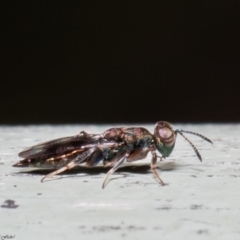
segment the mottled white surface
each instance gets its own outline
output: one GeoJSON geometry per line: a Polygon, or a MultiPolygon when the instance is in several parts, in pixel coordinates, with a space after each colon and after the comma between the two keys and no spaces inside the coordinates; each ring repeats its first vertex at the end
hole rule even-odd
{"type": "MultiPolygon", "coordinates": [[[[176,124],[175,127],[198,132],[210,138],[215,143],[212,145],[195,136],[187,135],[197,147],[202,155],[203,163],[199,162],[189,144],[179,135],[175,149],[170,157],[159,165],[160,176],[168,185],[163,187],[157,183],[150,170],[142,167],[133,169],[126,168],[112,176],[110,181],[104,191],[101,187],[106,170],[101,168],[93,172],[88,172],[81,169],[74,173],[61,175],[43,183],[39,182],[43,175],[34,173],[18,173],[24,169],[11,167],[19,160],[17,153],[24,148],[46,140],[76,134],[82,130],[92,133],[98,133],[112,126],[91,126],[75,125],[53,126],[20,126],[16,127],[6,126],[0,126],[0,237],[11,236],[17,240],[24,239],[116,239],[234,239],[240,239],[240,125],[180,125],[176,124]],[[16,208],[5,208],[6,200],[13,200],[16,208]]],[[[153,131],[154,125],[145,125],[149,130],[153,131]]],[[[147,160],[138,164],[150,163],[150,155],[147,160]]]]}

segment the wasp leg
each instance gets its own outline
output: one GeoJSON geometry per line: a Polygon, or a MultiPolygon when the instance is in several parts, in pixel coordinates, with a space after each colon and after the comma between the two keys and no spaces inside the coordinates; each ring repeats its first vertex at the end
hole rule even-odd
{"type": "Polygon", "coordinates": [[[116,160],[113,160],[115,163],[113,167],[109,170],[103,183],[102,187],[103,189],[106,185],[111,174],[113,174],[129,156],[129,152],[125,152],[125,153],[120,155],[115,158],[117,158],[117,162],[116,160]]]}
{"type": "Polygon", "coordinates": [[[165,184],[160,177],[156,169],[156,164],[158,156],[157,155],[155,151],[150,152],[152,153],[151,168],[156,177],[159,181],[162,186],[166,185],[165,184]]]}
{"type": "Polygon", "coordinates": [[[84,152],[80,154],[77,154],[75,158],[65,166],[45,176],[41,179],[41,182],[45,181],[43,180],[50,177],[51,177],[67,170],[71,169],[77,165],[85,161],[96,149],[97,148],[92,148],[88,150],[87,150],[84,152]]]}

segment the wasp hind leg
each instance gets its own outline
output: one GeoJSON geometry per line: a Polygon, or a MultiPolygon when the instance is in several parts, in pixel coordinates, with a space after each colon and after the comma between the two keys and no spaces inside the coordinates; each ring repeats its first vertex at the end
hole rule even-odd
{"type": "Polygon", "coordinates": [[[45,176],[41,179],[41,183],[42,182],[47,178],[49,178],[53,176],[63,172],[67,170],[71,169],[77,165],[83,162],[97,149],[93,148],[90,148],[92,149],[89,149],[85,151],[84,152],[79,154],[79,152],[73,159],[73,160],[68,163],[68,164],[61,168],[45,176]]]}

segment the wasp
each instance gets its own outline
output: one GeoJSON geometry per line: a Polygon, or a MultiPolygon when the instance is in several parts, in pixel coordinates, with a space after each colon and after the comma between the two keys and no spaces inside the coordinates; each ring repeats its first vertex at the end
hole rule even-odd
{"type": "Polygon", "coordinates": [[[191,146],[195,152],[199,160],[202,161],[201,155],[194,145],[184,134],[185,133],[194,134],[211,143],[213,142],[206,137],[198,133],[179,129],[174,130],[170,123],[163,121],[161,121],[156,123],[153,135],[146,129],[142,127],[133,127],[127,128],[123,127],[117,128],[112,128],[108,129],[101,134],[90,134],[83,131],[74,136],[60,138],[45,142],[28,148],[19,153],[19,157],[25,158],[12,166],[17,167],[35,167],[39,168],[52,167],[56,170],[43,177],[41,182],[48,178],[65,171],[71,169],[80,164],[85,163],[88,167],[92,167],[102,162],[104,167],[110,167],[110,169],[107,173],[104,181],[102,185],[103,189],[106,185],[109,178],[124,162],[132,162],[146,158],[147,154],[151,151],[151,168],[155,176],[161,185],[166,185],[160,177],[156,169],[156,165],[158,158],[161,160],[169,157],[173,150],[175,145],[177,134],[180,134],[191,146]],[[161,156],[157,155],[157,152],[161,154],[161,156]]]}

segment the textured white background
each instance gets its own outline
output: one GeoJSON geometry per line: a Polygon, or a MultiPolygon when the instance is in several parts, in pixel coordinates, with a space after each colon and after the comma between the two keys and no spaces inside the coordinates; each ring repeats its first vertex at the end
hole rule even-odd
{"type": "MultiPolygon", "coordinates": [[[[17,208],[8,208],[0,207],[0,236],[13,235],[16,240],[23,239],[129,239],[240,239],[240,136],[240,125],[180,125],[176,124],[175,127],[198,132],[210,138],[215,143],[212,145],[195,136],[187,135],[200,151],[203,159],[202,163],[198,160],[190,146],[182,137],[178,136],[175,149],[170,157],[159,165],[160,176],[168,185],[163,187],[156,182],[152,173],[145,168],[123,169],[112,176],[110,181],[104,190],[101,187],[106,170],[101,168],[93,172],[87,172],[80,169],[76,172],[55,177],[43,183],[39,182],[43,175],[34,173],[19,173],[25,169],[11,167],[19,160],[17,154],[24,148],[51,139],[76,134],[82,130],[92,133],[99,133],[112,126],[92,126],[74,125],[52,126],[21,126],[17,127],[5,126],[0,127],[0,206],[8,199],[15,201],[17,208]]],[[[135,164],[150,163],[149,155],[146,160],[135,164]]],[[[145,125],[152,132],[154,125],[145,125]]]]}

